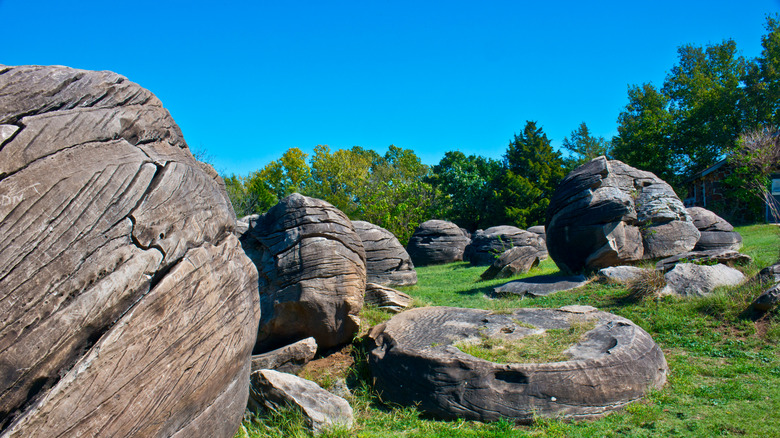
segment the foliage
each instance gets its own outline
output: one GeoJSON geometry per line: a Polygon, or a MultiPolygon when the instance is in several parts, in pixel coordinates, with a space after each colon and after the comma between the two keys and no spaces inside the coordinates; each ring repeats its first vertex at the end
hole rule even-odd
{"type": "Polygon", "coordinates": [[[579,166],[591,160],[600,156],[607,156],[609,159],[611,155],[611,141],[605,140],[603,136],[596,137],[592,136],[585,122],[582,122],[576,130],[572,131],[569,137],[565,137],[562,144],[563,148],[569,152],[569,156],[564,159],[566,169],[567,173],[579,166]]]}
{"type": "Polygon", "coordinates": [[[564,164],[560,153],[552,148],[551,143],[541,127],[537,127],[536,122],[528,121],[520,135],[515,134],[504,156],[504,165],[506,169],[499,197],[505,206],[504,213],[506,223],[513,224],[521,228],[543,223],[547,207],[554,191],[564,176],[564,164]]]}
{"type": "Polygon", "coordinates": [[[756,129],[748,130],[740,136],[737,146],[733,148],[729,158],[729,164],[734,168],[732,177],[741,181],[742,185],[748,192],[757,197],[771,210],[774,217],[780,218],[780,212],[777,204],[774,200],[769,189],[769,178],[772,173],[777,171],[780,166],[780,133],[776,128],[769,126],[756,129]]]}
{"type": "Polygon", "coordinates": [[[746,128],[757,128],[763,125],[769,125],[780,126],[780,16],[767,16],[766,28],[767,34],[762,37],[762,51],[759,57],[749,62],[746,68],[745,82],[744,87],[745,97],[741,106],[746,128]]]}
{"type": "Polygon", "coordinates": [[[472,230],[498,225],[499,219],[496,212],[501,210],[501,206],[497,199],[497,193],[503,171],[501,162],[480,156],[472,155],[467,156],[459,151],[448,151],[439,163],[432,168],[432,174],[428,179],[434,187],[442,192],[446,205],[446,211],[444,215],[461,227],[472,230]]]}

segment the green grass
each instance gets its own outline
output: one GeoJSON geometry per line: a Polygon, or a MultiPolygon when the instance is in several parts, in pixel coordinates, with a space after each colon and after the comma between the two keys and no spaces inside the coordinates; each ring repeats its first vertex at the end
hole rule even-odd
{"type": "MultiPolygon", "coordinates": [[[[356,363],[346,376],[353,394],[349,400],[355,410],[356,426],[350,431],[337,431],[325,436],[392,437],[660,437],[674,436],[695,437],[733,436],[780,437],[780,313],[776,309],[758,321],[742,318],[741,312],[761,290],[760,285],[723,289],[706,298],[681,299],[673,297],[632,299],[628,290],[621,286],[593,282],[582,288],[541,298],[490,298],[491,288],[508,280],[478,281],[485,267],[471,267],[463,262],[448,265],[418,268],[418,285],[403,290],[415,298],[415,305],[440,305],[488,309],[499,313],[520,307],[558,307],[571,304],[590,305],[630,319],[649,332],[663,350],[670,368],[669,382],[660,390],[652,392],[641,401],[595,421],[573,422],[540,419],[530,426],[519,426],[507,421],[486,424],[472,421],[440,421],[427,418],[412,406],[403,407],[383,402],[373,391],[364,353],[358,342],[353,349],[356,363]]],[[[738,228],[744,239],[743,252],[754,258],[754,263],[740,267],[749,276],[777,260],[780,243],[776,227],[767,224],[738,228]]],[[[295,426],[284,426],[284,419],[254,418],[243,423],[249,437],[307,436],[295,426]]],[[[557,270],[552,260],[547,260],[527,275],[554,274],[557,270]]],[[[377,309],[368,309],[363,312],[375,324],[392,316],[377,309]]]]}

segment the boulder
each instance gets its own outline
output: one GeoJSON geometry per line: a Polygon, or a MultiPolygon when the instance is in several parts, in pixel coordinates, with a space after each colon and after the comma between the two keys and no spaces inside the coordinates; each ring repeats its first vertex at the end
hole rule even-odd
{"type": "Polygon", "coordinates": [[[646,272],[650,271],[650,269],[636,267],[634,266],[613,266],[615,267],[602,268],[598,273],[600,277],[615,283],[626,284],[631,282],[641,277],[646,272]]]}
{"type": "Polygon", "coordinates": [[[696,251],[687,252],[660,260],[656,264],[656,269],[666,272],[670,270],[679,263],[716,264],[721,263],[729,266],[733,266],[737,264],[746,264],[752,262],[752,257],[733,250],[721,249],[714,249],[716,250],[696,251]]]}
{"type": "Polygon", "coordinates": [[[474,266],[490,265],[502,254],[508,250],[517,247],[530,247],[540,256],[545,253],[544,245],[537,234],[523,230],[513,226],[497,226],[483,230],[479,230],[473,234],[471,242],[465,249],[464,254],[464,260],[468,261],[474,266]]]}
{"type": "Polygon", "coordinates": [[[409,295],[391,288],[381,285],[373,283],[367,283],[366,288],[365,303],[373,305],[381,309],[387,310],[394,313],[397,313],[411,306],[413,300],[409,295]]]}
{"type": "Polygon", "coordinates": [[[270,411],[278,411],[283,408],[293,408],[301,413],[311,431],[315,434],[320,434],[335,427],[346,428],[351,428],[353,424],[353,411],[348,402],[342,398],[323,389],[315,383],[293,375],[271,370],[260,370],[252,373],[250,394],[249,409],[257,413],[264,413],[270,411]]]}
{"type": "Polygon", "coordinates": [[[537,297],[543,297],[558,292],[575,289],[584,286],[590,281],[583,275],[563,276],[541,275],[512,281],[493,289],[495,295],[508,294],[518,295],[522,297],[528,296],[537,297]]]}
{"type": "Polygon", "coordinates": [[[3,438],[41,436],[143,436],[232,437],[240,425],[248,394],[250,358],[260,311],[257,293],[257,273],[234,235],[235,217],[222,181],[213,169],[193,159],[178,127],[155,95],[117,74],[47,66],[0,67],[0,278],[0,434],[3,438]]]}
{"type": "Polygon", "coordinates": [[[270,369],[282,372],[293,373],[299,371],[303,366],[314,358],[318,349],[316,341],[313,337],[310,337],[294,343],[268,352],[252,356],[251,371],[254,372],[263,369],[270,369]]]}
{"type": "Polygon", "coordinates": [[[392,233],[383,228],[365,221],[353,221],[353,225],[363,244],[366,256],[367,281],[388,286],[402,286],[413,285],[417,283],[417,275],[410,257],[406,250],[392,233]]]}
{"type": "Polygon", "coordinates": [[[780,282],[780,263],[775,264],[762,269],[758,275],[759,280],[767,282],[776,283],[780,282]]]}
{"type": "Polygon", "coordinates": [[[314,337],[321,351],[351,341],[359,326],[358,314],[363,304],[366,280],[365,252],[361,240],[347,216],[327,202],[295,193],[285,198],[262,215],[250,217],[248,230],[241,238],[243,248],[255,264],[259,273],[260,300],[262,313],[254,353],[262,353],[308,337],[314,337]]]}
{"type": "Polygon", "coordinates": [[[527,231],[537,234],[540,239],[540,246],[542,250],[540,257],[540,260],[545,260],[548,256],[548,251],[546,245],[546,231],[544,225],[533,226],[528,228],[527,231]]]}
{"type": "Polygon", "coordinates": [[[776,284],[765,291],[751,304],[751,308],[758,312],[763,313],[768,311],[780,304],[780,284],[776,284]]]}
{"type": "Polygon", "coordinates": [[[415,266],[423,266],[448,263],[463,260],[464,251],[470,240],[466,232],[451,222],[440,220],[430,220],[421,224],[416,228],[407,245],[407,251],[415,266]]]}
{"type": "Polygon", "coordinates": [[[738,251],[741,247],[742,242],[742,238],[740,234],[734,231],[733,226],[716,214],[704,208],[698,207],[686,208],[694,223],[701,235],[694,249],[695,251],[724,250],[738,251]]]}
{"type": "Polygon", "coordinates": [[[517,274],[527,273],[533,267],[538,265],[541,257],[541,253],[538,247],[530,246],[519,246],[510,249],[501,254],[481,276],[482,280],[488,280],[496,278],[509,278],[517,274]]]}
{"type": "Polygon", "coordinates": [[[486,310],[445,307],[416,308],[399,314],[370,331],[369,365],[382,400],[414,407],[439,418],[493,421],[502,418],[527,423],[538,417],[580,419],[598,417],[643,397],[649,388],[660,388],[666,380],[668,369],[663,353],[646,332],[628,320],[587,306],[573,306],[559,309],[524,308],[507,314],[494,314],[486,310]],[[476,342],[491,340],[511,345],[548,336],[556,329],[560,331],[572,329],[575,325],[585,327],[585,335],[561,353],[567,359],[557,362],[534,361],[530,358],[524,363],[496,363],[466,354],[458,348],[476,342]]]}
{"type": "Polygon", "coordinates": [[[554,193],[547,211],[546,242],[549,253],[563,273],[588,272],[611,266],[616,266],[645,259],[652,259],[670,256],[692,250],[700,236],[684,206],[669,185],[651,173],[638,170],[619,161],[598,157],[574,170],[563,180],[554,193]]]}
{"type": "Polygon", "coordinates": [[[680,263],[664,275],[667,285],[660,291],[660,295],[697,296],[703,296],[712,292],[715,288],[725,286],[735,286],[741,284],[745,279],[744,275],[738,270],[721,264],[711,266],[688,263],[680,263]]]}

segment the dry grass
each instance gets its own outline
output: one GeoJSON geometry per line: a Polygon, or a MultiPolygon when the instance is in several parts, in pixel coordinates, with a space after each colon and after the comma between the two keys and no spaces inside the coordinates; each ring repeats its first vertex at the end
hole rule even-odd
{"type": "Polygon", "coordinates": [[[666,284],[663,272],[660,271],[654,270],[648,270],[642,273],[636,278],[631,281],[627,284],[627,290],[629,291],[628,298],[635,302],[640,302],[647,298],[655,296],[657,292],[661,290],[666,284]]]}

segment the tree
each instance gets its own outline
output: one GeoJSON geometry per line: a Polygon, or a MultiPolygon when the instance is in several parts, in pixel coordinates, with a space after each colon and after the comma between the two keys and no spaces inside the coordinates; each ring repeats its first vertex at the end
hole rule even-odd
{"type": "Polygon", "coordinates": [[[719,44],[702,47],[687,45],[678,48],[678,62],[667,76],[662,91],[669,99],[669,111],[672,117],[674,127],[670,137],[674,153],[678,156],[677,161],[687,173],[697,172],[710,166],[719,160],[734,144],[742,129],[742,118],[738,106],[743,94],[740,80],[745,77],[746,63],[742,56],[737,56],[736,43],[732,40],[726,40],[719,44]]]}
{"type": "Polygon", "coordinates": [[[381,158],[376,152],[356,146],[351,149],[340,149],[332,153],[327,145],[318,145],[315,149],[311,161],[311,177],[310,195],[325,200],[334,205],[350,217],[358,217],[361,213],[360,198],[369,183],[369,177],[374,163],[381,158]]]}
{"type": "Polygon", "coordinates": [[[515,134],[504,156],[504,165],[506,172],[503,178],[503,185],[500,196],[504,204],[504,215],[507,221],[521,228],[525,228],[531,225],[543,223],[547,207],[553,192],[564,176],[564,164],[560,152],[553,150],[550,141],[544,133],[541,127],[537,128],[536,122],[527,121],[523,131],[520,135],[515,134]]]}
{"type": "Polygon", "coordinates": [[[673,128],[672,115],[668,112],[669,99],[650,83],[639,86],[629,87],[628,94],[629,102],[618,118],[618,135],[612,139],[612,153],[615,158],[637,168],[652,172],[662,179],[673,185],[677,178],[680,167],[671,145],[671,132],[673,128]]]}
{"type": "Polygon", "coordinates": [[[780,166],[780,132],[774,126],[764,126],[764,127],[748,130],[741,135],[737,144],[732,150],[728,161],[734,170],[731,177],[739,183],[733,185],[741,189],[745,192],[753,195],[769,208],[772,214],[776,218],[780,217],[780,212],[770,190],[770,175],[778,170],[780,166]]]}
{"type": "Polygon", "coordinates": [[[744,126],[748,129],[760,129],[764,125],[780,126],[780,16],[767,16],[766,28],[767,34],[762,37],[762,51],[759,57],[748,63],[744,80],[744,99],[741,104],[744,121],[744,126]]]}
{"type": "Polygon", "coordinates": [[[563,148],[569,152],[570,156],[564,159],[565,165],[567,172],[599,156],[605,156],[609,157],[611,153],[611,141],[605,140],[603,136],[596,137],[592,136],[585,122],[582,122],[577,129],[570,134],[571,138],[565,137],[562,144],[563,148]]]}
{"type": "Polygon", "coordinates": [[[500,203],[497,197],[498,189],[503,170],[501,162],[480,156],[472,155],[467,156],[459,151],[448,151],[439,163],[433,167],[429,182],[443,194],[446,212],[444,217],[467,229],[474,230],[478,228],[485,228],[499,224],[503,214],[496,215],[500,203]]]}

